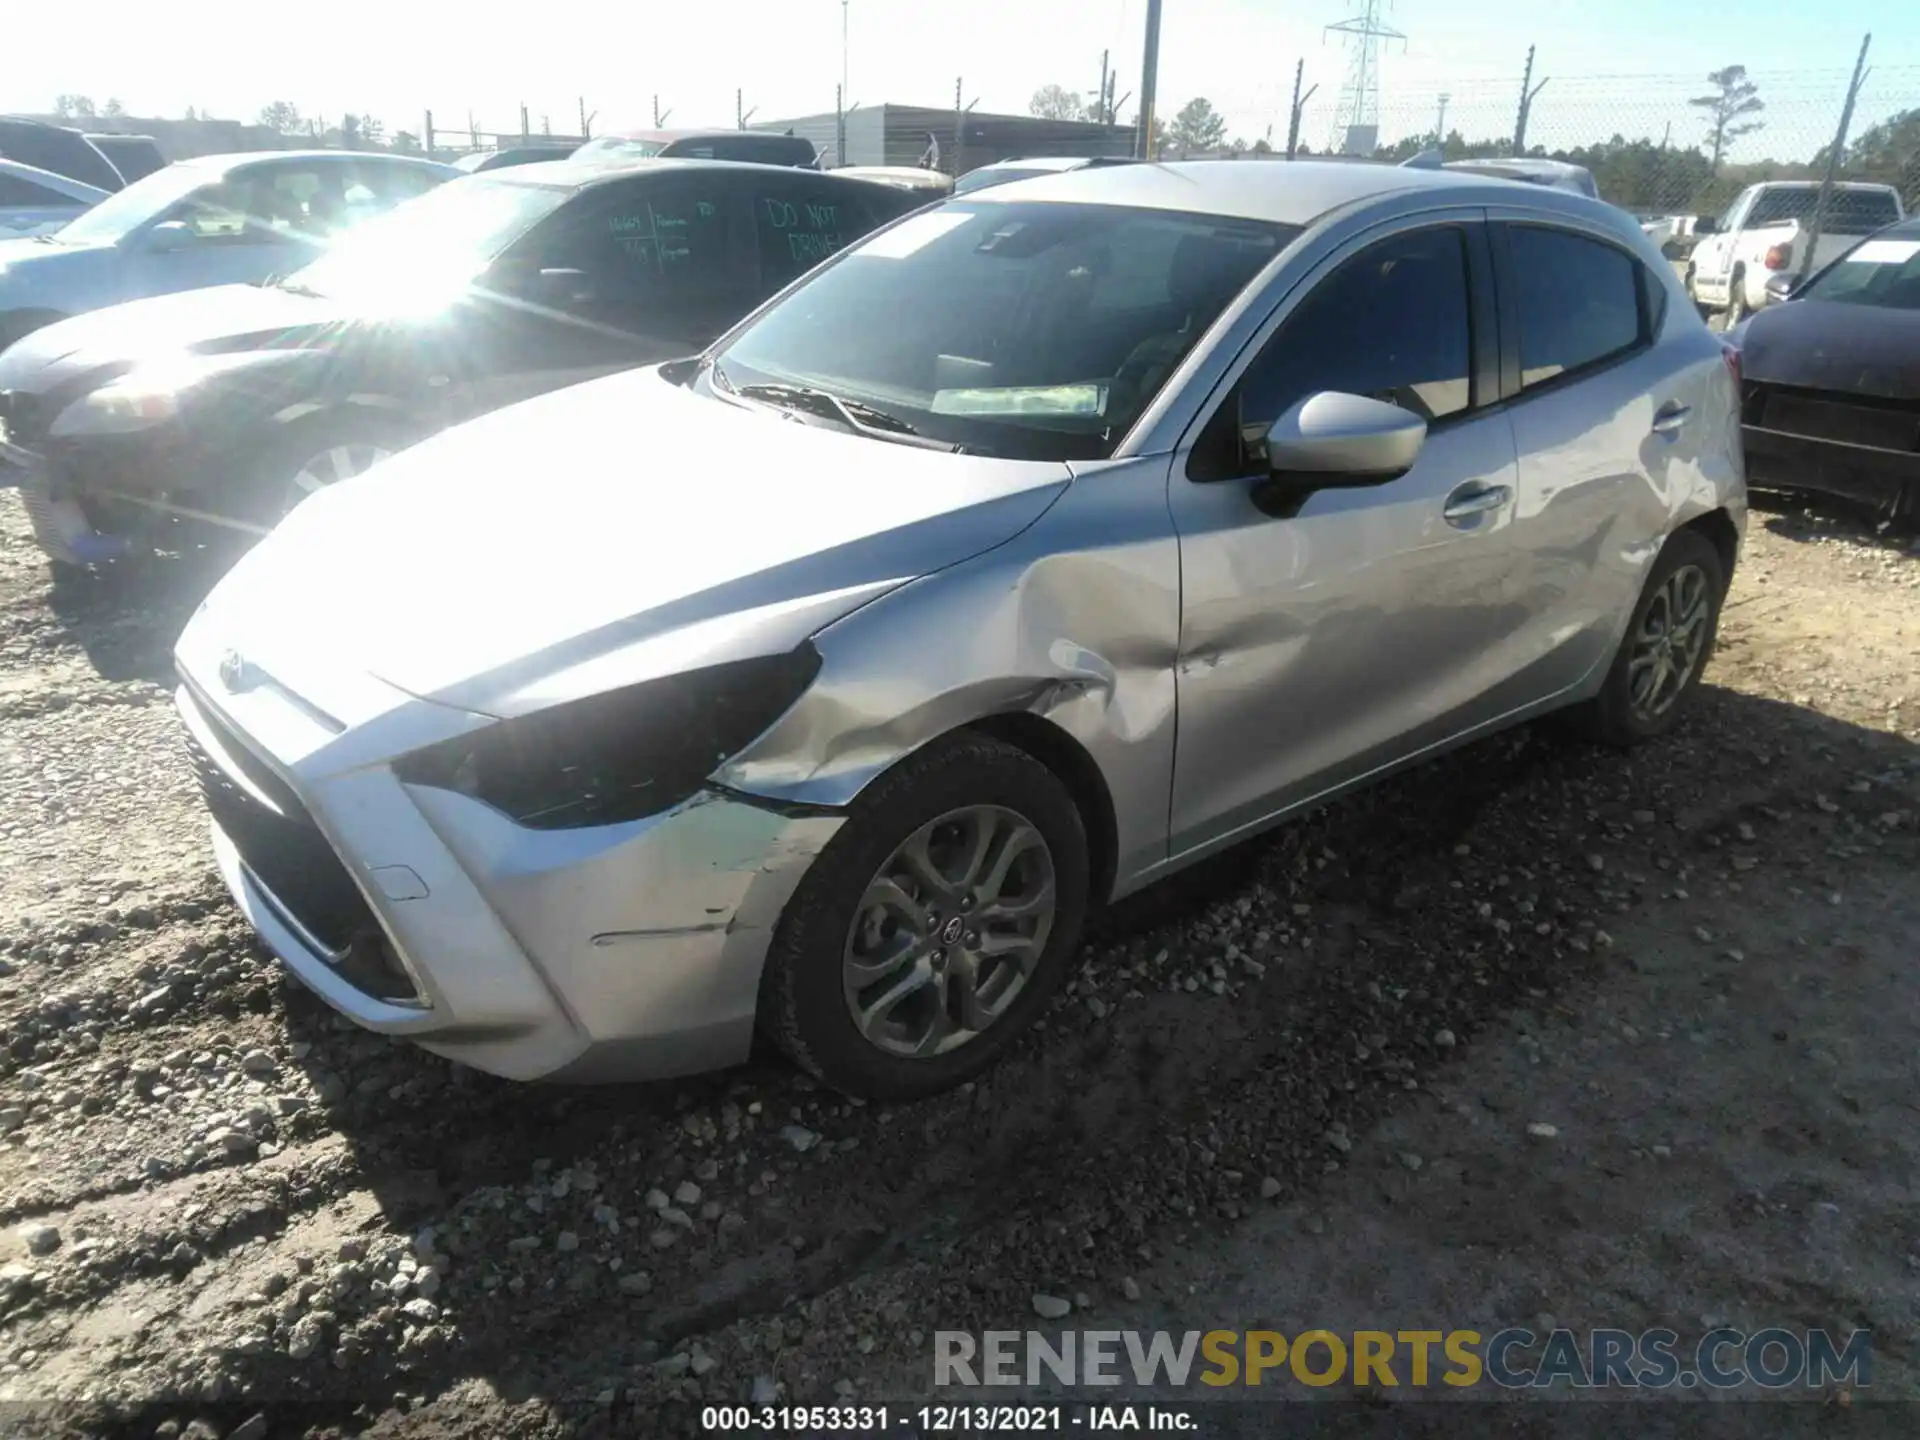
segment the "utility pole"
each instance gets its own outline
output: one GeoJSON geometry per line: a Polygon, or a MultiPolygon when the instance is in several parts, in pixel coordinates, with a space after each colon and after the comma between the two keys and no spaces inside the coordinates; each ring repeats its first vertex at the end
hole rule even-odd
{"type": "Polygon", "coordinates": [[[590,127],[592,119],[597,116],[597,112],[591,115],[587,112],[584,96],[581,96],[578,102],[580,130],[579,132],[583,140],[591,138],[590,127]]]}
{"type": "Polygon", "coordinates": [[[1548,81],[1543,78],[1538,85],[1531,85],[1531,78],[1535,57],[1535,47],[1530,44],[1523,77],[1513,142],[1513,153],[1517,156],[1524,156],[1526,152],[1526,133],[1533,100],[1548,81]]]}
{"type": "Polygon", "coordinates": [[[1864,36],[1855,65],[1836,134],[1830,149],[1810,228],[1810,235],[1801,260],[1799,275],[1804,279],[1810,268],[1821,237],[1825,217],[1836,177],[1836,172],[1845,149],[1852,116],[1858,96],[1868,72],[1865,67],[1871,40],[1870,32],[1864,36]]]}
{"type": "Polygon", "coordinates": [[[671,115],[671,110],[662,111],[660,104],[660,98],[656,93],[652,98],[653,127],[657,130],[663,128],[666,121],[671,115]]]}
{"type": "MultiPolygon", "coordinates": [[[[842,30],[842,79],[840,89],[843,104],[849,90],[849,0],[841,0],[843,21],[842,30]]],[[[844,135],[841,142],[844,149],[844,135]]],[[[844,153],[841,162],[844,164],[844,153]]]]}
{"type": "Polygon", "coordinates": [[[959,167],[961,163],[961,153],[964,143],[964,117],[978,100],[963,104],[963,78],[957,78],[955,92],[954,147],[951,173],[957,177],[962,173],[959,167]]]}
{"type": "Polygon", "coordinates": [[[1106,108],[1110,75],[1109,68],[1110,52],[1104,49],[1102,54],[1100,86],[1097,95],[1093,118],[1100,123],[1106,123],[1106,108]]]}
{"type": "Polygon", "coordinates": [[[1286,154],[1290,161],[1296,157],[1300,129],[1304,106],[1318,88],[1317,83],[1303,94],[1301,90],[1304,74],[1304,57],[1297,62],[1286,154]]]}
{"type": "Polygon", "coordinates": [[[1445,123],[1445,117],[1450,97],[1449,93],[1443,92],[1438,96],[1438,111],[1434,135],[1436,145],[1444,147],[1446,134],[1445,123]]]}
{"type": "Polygon", "coordinates": [[[520,106],[521,136],[524,144],[531,136],[528,107],[523,101],[520,106]]]}
{"type": "Polygon", "coordinates": [[[1145,160],[1152,158],[1157,80],[1157,70],[1163,0],[1147,0],[1144,48],[1139,111],[1135,144],[1136,157],[1145,160]]]}
{"type": "Polygon", "coordinates": [[[423,112],[423,125],[422,138],[424,153],[428,159],[432,159],[434,154],[434,133],[433,112],[429,109],[423,112]]]}
{"type": "Polygon", "coordinates": [[[836,86],[836,167],[844,167],[846,163],[846,119],[844,107],[844,86],[836,86]]]}

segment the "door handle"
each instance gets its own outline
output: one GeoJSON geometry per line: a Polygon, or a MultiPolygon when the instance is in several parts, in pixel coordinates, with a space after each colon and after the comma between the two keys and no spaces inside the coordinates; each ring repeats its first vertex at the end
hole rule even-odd
{"type": "Polygon", "coordinates": [[[1512,498],[1512,489],[1503,485],[1484,485],[1477,483],[1469,483],[1458,488],[1447,498],[1442,514],[1449,523],[1458,525],[1505,506],[1512,498]]]}
{"type": "Polygon", "coordinates": [[[1658,434],[1671,434],[1679,430],[1691,415],[1691,408],[1678,402],[1669,402],[1657,411],[1651,425],[1652,432],[1658,434]]]}

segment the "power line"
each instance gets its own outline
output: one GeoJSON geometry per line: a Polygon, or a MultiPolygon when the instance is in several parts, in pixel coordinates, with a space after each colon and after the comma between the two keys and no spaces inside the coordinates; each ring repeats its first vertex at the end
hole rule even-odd
{"type": "Polygon", "coordinates": [[[1350,53],[1347,74],[1336,109],[1335,128],[1328,147],[1338,153],[1372,154],[1378,135],[1380,96],[1380,42],[1398,40],[1404,43],[1408,37],[1382,22],[1382,0],[1354,0],[1355,13],[1345,20],[1326,26],[1325,31],[1341,35],[1350,53]]]}

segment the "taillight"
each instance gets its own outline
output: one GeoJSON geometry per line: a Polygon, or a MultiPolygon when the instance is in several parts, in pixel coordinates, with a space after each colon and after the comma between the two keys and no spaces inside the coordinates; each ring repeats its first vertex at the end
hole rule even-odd
{"type": "Polygon", "coordinates": [[[1785,270],[1791,263],[1791,246],[1785,242],[1771,246],[1765,253],[1764,262],[1765,268],[1771,271],[1785,270]]]}

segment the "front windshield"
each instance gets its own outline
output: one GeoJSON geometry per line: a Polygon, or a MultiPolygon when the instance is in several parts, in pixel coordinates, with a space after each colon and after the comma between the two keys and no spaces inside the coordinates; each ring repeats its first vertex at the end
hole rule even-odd
{"type": "Polygon", "coordinates": [[[1885,237],[1866,240],[1810,281],[1800,298],[1902,310],[1920,310],[1920,235],[1904,237],[1885,237]]]}
{"type": "Polygon", "coordinates": [[[1109,206],[976,201],[923,211],[851,250],[765,314],[717,357],[715,384],[739,392],[756,385],[802,386],[882,410],[926,437],[982,454],[1034,460],[1106,457],[1219,313],[1298,232],[1294,227],[1215,216],[1109,206]]]}
{"type": "Polygon", "coordinates": [[[386,303],[396,300],[417,300],[425,305],[465,287],[521,235],[567,200],[569,189],[524,183],[485,174],[449,182],[354,229],[335,243],[323,257],[289,277],[284,286],[332,297],[386,303]]]}
{"type": "Polygon", "coordinates": [[[630,139],[613,136],[605,136],[588,142],[572,153],[578,159],[639,159],[657,157],[666,147],[667,142],[630,139]]]}
{"type": "Polygon", "coordinates": [[[57,232],[53,238],[62,245],[114,245],[201,188],[220,184],[220,173],[186,163],[163,168],[109,196],[57,232]]]}

